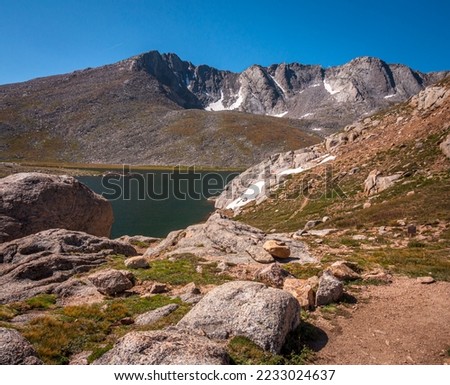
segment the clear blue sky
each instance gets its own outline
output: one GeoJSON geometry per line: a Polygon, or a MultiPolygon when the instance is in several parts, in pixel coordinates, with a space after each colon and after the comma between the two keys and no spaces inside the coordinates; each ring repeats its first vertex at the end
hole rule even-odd
{"type": "Polygon", "coordinates": [[[342,64],[358,56],[377,56],[390,63],[403,63],[423,72],[450,69],[450,0],[387,0],[367,1],[345,0],[250,1],[220,0],[57,0],[0,0],[0,84],[22,81],[36,77],[66,72],[115,62],[133,55],[155,49],[164,52],[175,52],[183,59],[198,64],[208,64],[221,69],[240,71],[255,63],[266,65],[283,62],[297,62],[330,66],[342,64]]]}

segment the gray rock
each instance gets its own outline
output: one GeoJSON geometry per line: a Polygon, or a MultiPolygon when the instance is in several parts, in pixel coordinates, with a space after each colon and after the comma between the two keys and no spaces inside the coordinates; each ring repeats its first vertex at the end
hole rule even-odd
{"type": "Polygon", "coordinates": [[[274,263],[256,272],[255,277],[256,279],[261,281],[268,285],[273,287],[282,288],[284,283],[285,279],[292,276],[288,271],[281,268],[280,264],[274,263]]]}
{"type": "Polygon", "coordinates": [[[331,272],[325,270],[319,281],[319,286],[316,293],[316,306],[320,306],[329,304],[338,301],[342,297],[343,293],[343,284],[340,280],[333,276],[331,272]]]}
{"type": "Polygon", "coordinates": [[[99,266],[107,261],[107,256],[121,254],[130,256],[137,254],[133,247],[119,242],[93,236],[85,233],[59,229],[43,231],[39,233],[5,243],[0,245],[0,303],[24,300],[40,293],[52,293],[60,284],[76,274],[83,273],[99,266]]]}
{"type": "Polygon", "coordinates": [[[112,296],[123,293],[125,291],[132,288],[134,285],[134,278],[132,274],[127,271],[123,271],[112,269],[106,269],[92,274],[87,277],[97,288],[101,293],[107,295],[112,296]]]}
{"type": "Polygon", "coordinates": [[[271,239],[285,243],[291,252],[290,260],[300,262],[311,262],[316,260],[308,252],[304,244],[282,235],[274,234],[267,235],[263,231],[243,223],[232,220],[216,212],[203,224],[190,226],[186,229],[170,233],[167,238],[158,245],[148,249],[144,255],[148,259],[164,254],[168,256],[189,253],[202,257],[230,263],[269,263],[274,262],[274,258],[263,248],[264,242],[271,239]]]}
{"type": "Polygon", "coordinates": [[[118,341],[113,348],[93,363],[95,365],[223,365],[229,363],[229,357],[224,347],[214,342],[203,336],[192,334],[177,330],[166,330],[164,331],[132,332],[127,334],[118,341]]]}
{"type": "Polygon", "coordinates": [[[290,254],[290,250],[288,246],[283,242],[271,239],[264,242],[263,247],[266,251],[274,257],[285,259],[283,258],[289,258],[290,254]]]}
{"type": "Polygon", "coordinates": [[[13,329],[0,328],[0,365],[30,365],[43,364],[37,357],[35,351],[29,342],[17,331],[13,329]]]}
{"type": "Polygon", "coordinates": [[[175,311],[180,305],[174,304],[169,304],[163,307],[153,310],[149,311],[136,317],[135,322],[136,324],[141,326],[145,325],[149,325],[156,322],[175,311]]]}
{"type": "Polygon", "coordinates": [[[303,229],[307,231],[312,229],[320,224],[324,223],[321,221],[323,220],[309,220],[311,221],[307,221],[303,229]]]}
{"type": "Polygon", "coordinates": [[[150,267],[148,261],[145,257],[139,256],[135,256],[137,257],[132,257],[125,260],[124,263],[126,267],[133,269],[145,269],[150,267]]]}
{"type": "Polygon", "coordinates": [[[179,328],[194,330],[202,330],[208,337],[216,339],[225,339],[235,336],[245,336],[262,348],[277,354],[283,345],[287,334],[299,325],[300,306],[297,300],[290,294],[278,289],[268,287],[260,283],[241,281],[234,281],[220,286],[209,292],[178,324],[179,328]]]}
{"type": "Polygon", "coordinates": [[[332,275],[342,281],[349,281],[359,279],[361,278],[360,274],[356,271],[358,265],[345,261],[337,261],[332,264],[329,269],[332,275]]]}
{"type": "Polygon", "coordinates": [[[98,236],[109,236],[113,220],[113,214],[111,205],[107,200],[96,194],[87,187],[72,177],[66,176],[59,176],[37,173],[19,173],[0,179],[0,242],[8,241],[49,229],[58,228],[85,232],[98,236]]]}

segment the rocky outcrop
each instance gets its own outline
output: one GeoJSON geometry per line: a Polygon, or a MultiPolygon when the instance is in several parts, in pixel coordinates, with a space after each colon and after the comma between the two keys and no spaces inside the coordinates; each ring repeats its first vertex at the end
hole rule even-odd
{"type": "Polygon", "coordinates": [[[84,232],[98,236],[109,236],[113,220],[113,214],[111,204],[106,200],[72,177],[66,176],[59,176],[37,173],[19,173],[0,179],[0,243],[33,234],[46,229],[59,228],[84,232]]]}
{"type": "Polygon", "coordinates": [[[180,305],[174,304],[169,304],[167,305],[147,312],[140,315],[135,319],[135,323],[140,326],[149,325],[154,323],[165,317],[175,311],[180,305]]]}
{"type": "Polygon", "coordinates": [[[42,364],[41,360],[36,356],[36,352],[28,341],[16,330],[4,328],[0,328],[0,365],[31,365],[42,364]]]}
{"type": "Polygon", "coordinates": [[[85,233],[59,229],[53,229],[40,232],[36,234],[5,243],[0,245],[0,303],[23,300],[40,293],[50,293],[60,284],[76,274],[86,272],[106,262],[108,255],[135,255],[136,251],[133,247],[119,242],[93,236],[85,233]]]}
{"type": "Polygon", "coordinates": [[[268,235],[258,229],[240,222],[232,220],[216,212],[203,224],[190,226],[184,230],[172,232],[160,244],[148,249],[145,254],[145,258],[154,258],[163,255],[169,255],[191,253],[201,257],[233,263],[248,263],[252,262],[267,263],[274,262],[274,258],[262,247],[266,241],[270,239],[285,243],[290,250],[290,260],[300,262],[311,262],[316,260],[307,252],[304,244],[281,234],[272,234],[268,235]]]}
{"type": "Polygon", "coordinates": [[[280,352],[287,335],[299,325],[299,318],[300,306],[295,298],[290,294],[278,289],[268,287],[261,283],[242,281],[234,281],[220,286],[209,292],[178,324],[179,328],[202,331],[209,337],[215,339],[227,339],[234,336],[245,336],[264,349],[276,353],[280,352]]]}
{"type": "Polygon", "coordinates": [[[398,173],[391,175],[383,177],[380,171],[376,170],[372,170],[369,174],[364,183],[364,193],[369,196],[377,194],[393,186],[395,182],[399,180],[403,175],[402,173],[398,173]]]}
{"type": "Polygon", "coordinates": [[[112,349],[94,362],[95,365],[223,365],[229,363],[229,358],[224,347],[214,342],[203,336],[176,330],[166,330],[164,331],[132,332],[127,334],[118,341],[112,349]]]}
{"type": "Polygon", "coordinates": [[[343,283],[331,274],[333,273],[325,270],[319,280],[319,285],[316,294],[316,306],[320,306],[329,304],[338,301],[342,297],[343,293],[343,283]]]}
{"type": "Polygon", "coordinates": [[[87,277],[97,288],[100,293],[110,296],[120,294],[130,289],[134,286],[134,277],[132,273],[128,271],[122,270],[106,269],[92,274],[87,277]]]}

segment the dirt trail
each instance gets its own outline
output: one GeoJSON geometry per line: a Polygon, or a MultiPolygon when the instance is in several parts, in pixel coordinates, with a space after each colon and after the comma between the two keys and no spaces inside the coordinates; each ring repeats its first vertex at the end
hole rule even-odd
{"type": "Polygon", "coordinates": [[[438,282],[428,285],[418,283],[415,279],[401,278],[396,277],[392,284],[384,286],[370,286],[354,289],[351,293],[358,299],[355,305],[340,305],[334,317],[319,316],[311,322],[323,331],[321,340],[316,347],[318,351],[315,360],[315,364],[439,364],[450,363],[448,352],[450,345],[450,282],[438,282]]]}

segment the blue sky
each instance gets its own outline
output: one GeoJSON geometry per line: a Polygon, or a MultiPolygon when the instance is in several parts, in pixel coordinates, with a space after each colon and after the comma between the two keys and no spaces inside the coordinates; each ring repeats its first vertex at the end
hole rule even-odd
{"type": "Polygon", "coordinates": [[[112,63],[139,53],[155,49],[164,52],[175,52],[183,59],[198,64],[207,64],[222,69],[240,71],[255,63],[266,65],[283,62],[297,62],[330,66],[342,64],[358,56],[377,56],[390,63],[403,63],[423,72],[450,69],[450,0],[389,0],[366,1],[346,0],[298,1],[172,0],[35,0],[0,0],[0,84],[22,81],[36,77],[68,72],[78,69],[112,63]]]}

